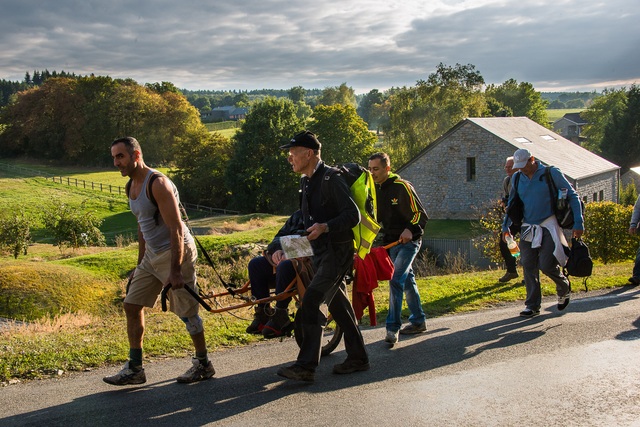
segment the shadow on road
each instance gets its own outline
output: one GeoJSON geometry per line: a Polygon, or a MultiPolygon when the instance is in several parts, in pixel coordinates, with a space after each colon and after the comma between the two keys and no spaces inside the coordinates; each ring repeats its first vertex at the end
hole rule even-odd
{"type": "MultiPolygon", "coordinates": [[[[124,387],[85,396],[68,403],[11,417],[0,418],[2,426],[18,425],[22,426],[33,425],[59,426],[80,425],[102,426],[129,425],[180,426],[202,425],[224,420],[298,393],[323,393],[410,375],[460,363],[490,350],[528,343],[544,335],[550,329],[544,322],[551,316],[562,316],[554,308],[549,313],[532,319],[517,318],[517,312],[511,317],[447,333],[448,329],[433,330],[419,336],[403,338],[402,344],[392,349],[380,341],[367,344],[372,367],[370,371],[341,376],[331,374],[331,367],[345,358],[345,351],[323,358],[314,383],[300,383],[284,380],[275,374],[279,366],[271,366],[227,376],[222,376],[200,383],[185,385],[169,381],[146,384],[142,387],[124,387]]],[[[569,305],[571,312],[583,312],[612,307],[630,299],[638,299],[640,292],[620,294],[626,290],[616,290],[583,304],[578,300],[569,305]]],[[[616,338],[623,340],[640,339],[640,318],[633,323],[634,329],[620,333],[616,338]]],[[[261,351],[269,351],[269,346],[255,348],[257,360],[261,351]]],[[[295,408],[283,406],[282,411],[295,411],[295,408]]]]}

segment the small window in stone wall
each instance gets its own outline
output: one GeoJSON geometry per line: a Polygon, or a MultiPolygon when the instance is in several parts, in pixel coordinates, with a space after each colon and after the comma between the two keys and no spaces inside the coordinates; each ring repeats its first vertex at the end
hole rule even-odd
{"type": "Polygon", "coordinates": [[[583,203],[586,204],[588,203],[588,198],[587,196],[583,196],[583,203]]]}
{"type": "Polygon", "coordinates": [[[467,181],[475,181],[476,177],[476,158],[474,157],[468,157],[467,160],[467,181]]]}
{"type": "Polygon", "coordinates": [[[593,193],[593,202],[596,202],[597,200],[597,193],[593,193]]]}
{"type": "Polygon", "coordinates": [[[603,190],[600,190],[599,193],[599,201],[603,201],[604,197],[604,193],[603,190]]]}

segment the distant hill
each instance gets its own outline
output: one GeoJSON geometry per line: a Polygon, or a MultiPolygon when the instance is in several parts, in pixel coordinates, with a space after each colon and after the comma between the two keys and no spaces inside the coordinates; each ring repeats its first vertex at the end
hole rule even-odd
{"type": "Polygon", "coordinates": [[[541,97],[549,102],[549,109],[581,109],[588,108],[596,97],[597,98],[602,95],[594,91],[595,92],[541,92],[541,97]]]}

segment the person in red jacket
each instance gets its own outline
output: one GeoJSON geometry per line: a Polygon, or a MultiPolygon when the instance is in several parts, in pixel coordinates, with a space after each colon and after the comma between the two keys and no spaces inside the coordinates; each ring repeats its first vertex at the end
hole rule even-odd
{"type": "Polygon", "coordinates": [[[382,226],[383,244],[387,245],[399,240],[399,244],[389,249],[389,255],[394,264],[394,273],[389,283],[390,287],[390,299],[388,315],[386,321],[386,342],[393,345],[398,342],[398,334],[416,334],[426,331],[426,317],[422,307],[413,269],[412,264],[421,246],[422,236],[428,217],[411,183],[390,172],[391,167],[389,156],[385,153],[376,153],[369,158],[368,167],[376,184],[377,200],[377,217],[382,226]],[[401,329],[402,323],[401,317],[403,294],[406,295],[407,304],[411,313],[408,325],[401,329]]]}

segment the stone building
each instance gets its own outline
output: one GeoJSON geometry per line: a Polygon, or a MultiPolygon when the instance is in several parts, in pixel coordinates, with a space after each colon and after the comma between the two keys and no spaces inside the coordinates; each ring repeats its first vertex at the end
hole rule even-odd
{"type": "Polygon", "coordinates": [[[618,166],[598,156],[525,117],[494,117],[490,118],[469,118],[460,122],[396,171],[404,178],[412,182],[431,219],[478,219],[492,201],[501,197],[505,159],[521,148],[527,148],[536,159],[544,164],[558,167],[577,191],[585,203],[593,201],[617,201],[620,178],[618,166]]]}
{"type": "Polygon", "coordinates": [[[555,132],[575,143],[582,145],[585,139],[582,135],[584,126],[588,124],[586,120],[581,117],[580,113],[566,113],[563,117],[557,120],[553,124],[553,128],[555,132]]]}

